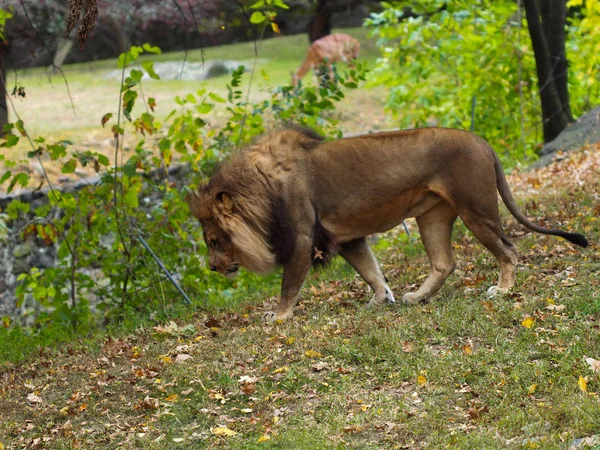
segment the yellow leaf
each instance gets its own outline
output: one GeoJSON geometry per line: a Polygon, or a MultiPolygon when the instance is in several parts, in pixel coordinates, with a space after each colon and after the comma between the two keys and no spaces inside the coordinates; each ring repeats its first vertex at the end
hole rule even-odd
{"type": "Polygon", "coordinates": [[[312,350],[307,350],[305,353],[305,355],[311,358],[315,358],[323,356],[322,354],[316,351],[312,350]]]}
{"type": "Polygon", "coordinates": [[[425,376],[421,375],[419,375],[418,377],[417,375],[417,380],[418,384],[422,386],[426,384],[427,380],[425,376]]]}
{"type": "Polygon", "coordinates": [[[464,345],[463,348],[463,353],[465,353],[467,355],[471,355],[473,352],[473,348],[468,345],[464,345]]]}
{"type": "Polygon", "coordinates": [[[274,32],[276,33],[280,33],[280,30],[277,23],[273,22],[271,22],[271,26],[274,32]]]}
{"type": "Polygon", "coordinates": [[[283,366],[273,371],[274,374],[278,373],[287,372],[289,371],[289,367],[287,366],[283,366]]]}
{"type": "Polygon", "coordinates": [[[264,442],[270,440],[270,436],[268,435],[265,435],[261,436],[258,440],[259,443],[264,442]]]}
{"type": "Polygon", "coordinates": [[[5,446],[0,442],[0,450],[5,450],[5,446]]]}
{"type": "Polygon", "coordinates": [[[210,428],[211,433],[212,433],[217,436],[233,436],[239,433],[235,432],[235,431],[225,427],[218,427],[214,428],[210,428]]]}
{"type": "Polygon", "coordinates": [[[579,387],[583,392],[587,392],[587,381],[584,377],[580,376],[579,375],[578,384],[579,387]]]}
{"type": "MultiPolygon", "coordinates": [[[[59,414],[64,415],[68,415],[69,409],[69,408],[67,405],[59,410],[59,414]]],[[[1,450],[1,446],[0,449],[1,450]]]]}
{"type": "Polygon", "coordinates": [[[537,386],[538,385],[534,383],[534,384],[531,385],[528,389],[528,394],[531,395],[536,391],[537,386]]]}
{"type": "Polygon", "coordinates": [[[529,329],[533,327],[535,323],[535,319],[532,317],[526,317],[521,323],[522,326],[529,329]]]}
{"type": "Polygon", "coordinates": [[[165,398],[165,401],[170,402],[177,402],[179,397],[178,394],[174,393],[165,398]]]}
{"type": "Polygon", "coordinates": [[[286,344],[288,345],[292,345],[294,343],[295,339],[295,337],[290,337],[286,340],[286,344]]]}
{"type": "Polygon", "coordinates": [[[168,364],[172,363],[172,358],[168,356],[161,356],[161,360],[164,364],[168,364]]]}

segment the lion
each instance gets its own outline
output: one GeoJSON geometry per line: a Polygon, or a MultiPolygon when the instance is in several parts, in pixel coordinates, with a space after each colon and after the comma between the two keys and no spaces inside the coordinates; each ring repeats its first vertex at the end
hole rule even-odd
{"type": "Polygon", "coordinates": [[[372,307],[395,302],[394,296],[366,240],[366,236],[391,230],[407,218],[415,218],[430,262],[430,271],[424,283],[414,292],[404,293],[402,304],[414,305],[425,301],[438,292],[455,268],[451,240],[453,225],[458,216],[475,236],[498,260],[500,270],[498,284],[489,289],[489,295],[507,292],[515,284],[516,248],[503,231],[499,209],[498,192],[508,210],[521,224],[538,233],[558,236],[584,248],[589,243],[582,234],[544,228],[532,222],[521,213],[511,193],[498,156],[483,138],[463,130],[433,127],[378,133],[327,141],[309,129],[287,125],[260,137],[254,144],[236,152],[218,168],[209,181],[190,194],[188,201],[192,213],[200,222],[208,249],[210,269],[231,276],[241,267],[263,275],[282,265],[283,276],[280,300],[277,308],[264,314],[263,320],[283,320],[291,318],[301,289],[311,267],[316,263],[325,263],[337,252],[360,274],[375,294],[367,306],[372,307]]]}

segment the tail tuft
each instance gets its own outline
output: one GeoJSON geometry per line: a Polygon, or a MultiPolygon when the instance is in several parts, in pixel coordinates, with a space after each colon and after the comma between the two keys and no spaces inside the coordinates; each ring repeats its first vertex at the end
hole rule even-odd
{"type": "Polygon", "coordinates": [[[586,237],[581,234],[575,233],[565,233],[560,235],[562,237],[572,243],[584,248],[588,247],[589,243],[586,237]]]}

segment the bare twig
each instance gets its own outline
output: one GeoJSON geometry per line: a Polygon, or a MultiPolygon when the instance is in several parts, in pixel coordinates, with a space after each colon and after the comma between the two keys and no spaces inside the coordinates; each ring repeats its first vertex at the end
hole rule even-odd
{"type": "Polygon", "coordinates": [[[168,270],[164,265],[161,260],[157,257],[142,237],[138,235],[138,239],[144,247],[150,254],[157,264],[165,274],[167,277],[180,293],[184,300],[188,305],[192,305],[191,301],[187,295],[172,276],[168,270]]]}

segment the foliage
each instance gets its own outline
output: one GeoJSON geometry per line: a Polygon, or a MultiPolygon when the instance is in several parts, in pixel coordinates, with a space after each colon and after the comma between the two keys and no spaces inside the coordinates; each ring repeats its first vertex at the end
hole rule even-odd
{"type": "MultiPolygon", "coordinates": [[[[473,125],[474,131],[487,139],[509,164],[533,156],[541,131],[539,100],[535,67],[531,43],[524,24],[518,22],[517,3],[509,0],[490,2],[485,0],[446,2],[435,0],[422,0],[418,2],[399,1],[383,4],[384,8],[381,13],[373,13],[366,23],[378,37],[382,55],[374,72],[374,82],[391,87],[386,106],[396,115],[401,127],[422,126],[431,124],[468,129],[473,125]],[[410,5],[422,17],[403,19],[403,8],[410,5]],[[448,8],[439,10],[444,2],[448,8]],[[473,122],[471,116],[474,107],[473,122]]],[[[593,61],[598,57],[586,58],[574,51],[568,55],[571,60],[573,72],[570,76],[572,106],[575,113],[581,113],[585,107],[581,89],[588,85],[587,106],[600,98],[589,90],[597,64],[593,61]],[[582,74],[588,74],[585,80],[580,79],[582,74]]],[[[574,32],[569,34],[571,50],[578,41],[578,22],[574,20],[571,26],[574,32]]],[[[579,39],[589,53],[594,47],[579,39]]]]}
{"type": "MultiPolygon", "coordinates": [[[[232,73],[226,98],[203,89],[176,99],[178,106],[162,121],[156,118],[156,99],[142,97],[140,90],[143,74],[158,80],[151,61],[144,61],[140,68],[132,67],[141,54],[160,52],[158,48],[147,45],[135,46],[118,58],[119,66],[123,71],[120,112],[104,114],[99,120],[103,127],[111,127],[117,143],[113,161],[94,151],[69,152],[70,141],[49,143],[42,137],[31,139],[21,119],[6,127],[7,133],[0,146],[12,147],[24,138],[32,144],[28,157],[42,163],[42,156],[61,163],[63,173],[72,173],[80,166],[92,166],[101,176],[99,183],[75,192],[52,190],[49,194],[50,204],[30,212],[27,204],[13,201],[7,211],[12,220],[23,218],[30,220],[22,233],[23,238],[30,236],[58,245],[59,265],[42,271],[35,269],[19,277],[18,302],[31,298],[46,308],[37,320],[40,325],[60,324],[78,332],[84,332],[97,324],[121,317],[129,311],[166,310],[167,304],[179,300],[173,288],[164,282],[154,263],[138,241],[138,236],[144,237],[166,266],[176,273],[183,288],[195,301],[196,306],[221,305],[236,295],[253,290],[254,276],[243,272],[233,283],[207,269],[203,257],[206,253],[199,226],[191,219],[185,198],[190,188],[176,189],[167,178],[167,172],[175,163],[188,165],[197,182],[236,147],[242,146],[276,122],[291,120],[311,127],[328,136],[339,136],[339,130],[332,114],[336,102],[344,97],[343,88],[356,88],[356,81],[365,79],[365,68],[360,66],[346,77],[339,77],[338,83],[319,88],[282,86],[269,88],[269,98],[259,102],[247,102],[247,93],[240,88],[245,70],[243,66],[232,73]],[[218,103],[226,106],[226,124],[218,129],[209,127],[206,116],[218,103]],[[119,145],[127,129],[135,131],[140,138],[133,152],[125,154],[119,145]],[[135,117],[134,105],[145,98],[144,111],[135,117]]],[[[4,161],[6,169],[2,177],[11,191],[16,185],[29,187],[29,176],[16,170],[16,161],[4,161]]]]}
{"type": "Polygon", "coordinates": [[[580,113],[597,105],[600,98],[599,88],[600,84],[600,0],[570,0],[566,5],[573,8],[582,7],[581,16],[573,19],[569,30],[568,53],[570,57],[570,68],[575,77],[570,80],[574,88],[576,87],[575,104],[578,108],[574,113],[580,113]]]}

